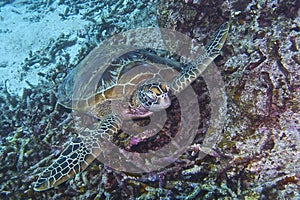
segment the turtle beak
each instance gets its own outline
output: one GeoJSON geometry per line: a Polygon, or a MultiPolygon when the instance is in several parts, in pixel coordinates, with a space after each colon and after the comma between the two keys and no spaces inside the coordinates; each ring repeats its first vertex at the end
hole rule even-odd
{"type": "Polygon", "coordinates": [[[158,111],[163,110],[167,108],[171,105],[171,100],[167,94],[165,94],[159,97],[158,98],[156,103],[151,106],[150,111],[158,111]]]}
{"type": "Polygon", "coordinates": [[[166,94],[162,97],[161,102],[162,100],[162,105],[164,105],[164,109],[168,108],[171,104],[171,100],[167,94],[166,94]]]}

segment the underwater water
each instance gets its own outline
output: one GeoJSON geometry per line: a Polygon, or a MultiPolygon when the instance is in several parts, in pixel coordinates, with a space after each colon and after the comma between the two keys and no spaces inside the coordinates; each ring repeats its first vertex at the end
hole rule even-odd
{"type": "MultiPolygon", "coordinates": [[[[40,1],[18,0],[0,1],[0,189],[0,199],[7,199],[275,199],[300,199],[300,130],[300,76],[300,2],[295,0],[282,1],[200,0],[160,0],[91,1],[47,0],[40,1]],[[85,170],[55,187],[39,191],[34,187],[40,173],[54,161],[74,138],[90,125],[97,124],[98,120],[85,114],[73,112],[59,96],[62,91],[61,86],[68,75],[84,58],[92,60],[88,55],[94,49],[102,46],[101,56],[113,51],[109,44],[114,42],[125,43],[129,40],[150,51],[152,58],[141,57],[133,63],[141,63],[147,59],[155,63],[165,64],[178,71],[189,62],[184,57],[185,44],[193,44],[192,58],[199,56],[198,44],[207,44],[219,27],[229,21],[231,27],[226,41],[212,65],[208,66],[202,76],[189,85],[192,93],[184,93],[173,100],[170,107],[164,111],[144,119],[136,119],[124,125],[123,131],[113,136],[112,142],[120,148],[120,155],[111,153],[112,146],[104,146],[103,157],[90,162],[85,170]],[[161,158],[149,158],[144,164],[148,169],[143,173],[125,170],[127,163],[119,161],[120,157],[133,160],[138,170],[142,154],[160,155],[159,150],[171,143],[179,149],[168,151],[175,153],[161,158]],[[169,30],[156,36],[150,32],[159,28],[169,30]],[[164,44],[168,51],[157,51],[157,46],[164,44]],[[178,143],[175,139],[178,135],[189,143],[178,143]],[[133,129],[139,130],[136,137],[129,136],[133,129]],[[117,37],[126,31],[128,38],[117,37]],[[178,32],[189,37],[173,36],[178,32]],[[108,159],[115,165],[105,164],[108,159]]],[[[90,77],[80,74],[76,78],[87,83],[90,77]]],[[[103,60],[96,60],[101,67],[105,65],[103,60]]]]}

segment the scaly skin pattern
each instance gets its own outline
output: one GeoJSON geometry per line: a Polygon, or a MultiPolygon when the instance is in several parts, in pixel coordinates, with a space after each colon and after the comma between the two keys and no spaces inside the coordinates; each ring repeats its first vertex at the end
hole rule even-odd
{"type": "MultiPolygon", "coordinates": [[[[165,109],[170,106],[169,92],[176,95],[182,91],[196,79],[218,55],[227,37],[229,29],[229,23],[224,23],[214,35],[210,42],[206,46],[203,53],[193,62],[188,65],[174,78],[167,83],[146,83],[137,90],[132,91],[131,96],[135,99],[131,99],[131,103],[128,102],[131,111],[125,110],[109,110],[101,108],[107,100],[110,95],[112,100],[117,94],[112,93],[111,90],[119,91],[118,94],[118,99],[121,94],[119,88],[123,89],[124,86],[115,85],[113,89],[107,90],[95,95],[91,101],[86,101],[84,105],[97,105],[101,107],[94,106],[96,112],[104,110],[104,116],[98,115],[101,118],[98,127],[92,130],[86,130],[80,133],[79,137],[74,139],[54,162],[41,173],[34,185],[34,190],[41,191],[57,186],[81,172],[95,159],[99,156],[103,148],[103,141],[111,142],[113,135],[117,133],[121,128],[122,123],[126,116],[138,118],[143,118],[156,111],[165,109]]],[[[135,76],[139,79],[143,74],[135,76]]]]}
{"type": "Polygon", "coordinates": [[[218,56],[221,49],[226,40],[228,33],[230,25],[230,23],[228,22],[223,24],[213,36],[209,43],[205,46],[204,51],[199,57],[197,57],[195,61],[182,70],[178,76],[171,82],[169,87],[174,95],[178,94],[182,91],[196,79],[197,79],[212,61],[218,56]]]}
{"type": "Polygon", "coordinates": [[[113,134],[119,130],[122,122],[118,115],[111,114],[105,117],[101,122],[97,128],[92,131],[88,132],[83,132],[79,137],[74,139],[54,162],[40,174],[38,179],[33,188],[37,191],[42,191],[56,186],[62,183],[70,178],[86,169],[86,168],[94,159],[98,157],[101,152],[102,147],[101,143],[106,141],[110,141],[113,134]]]}

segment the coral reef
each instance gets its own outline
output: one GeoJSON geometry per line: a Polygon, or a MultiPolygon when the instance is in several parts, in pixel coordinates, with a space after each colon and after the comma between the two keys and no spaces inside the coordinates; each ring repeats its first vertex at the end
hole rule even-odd
{"type": "MultiPolygon", "coordinates": [[[[299,73],[300,69],[299,47],[300,41],[300,20],[299,1],[274,1],[234,0],[230,2],[218,0],[210,1],[175,0],[147,1],[142,0],[108,1],[109,5],[96,0],[86,1],[74,1],[64,0],[31,2],[33,1],[19,1],[30,9],[50,13],[59,5],[65,8],[60,14],[61,20],[80,14],[83,19],[89,21],[88,25],[71,33],[66,33],[50,41],[48,45],[30,53],[22,64],[24,76],[34,68],[41,70],[37,75],[42,79],[38,85],[27,84],[31,87],[24,90],[22,97],[10,93],[4,81],[0,86],[0,158],[1,199],[8,199],[180,199],[300,199],[299,147],[300,93],[299,73]],[[111,35],[132,28],[144,26],[160,26],[181,32],[206,43],[211,34],[220,24],[232,19],[231,32],[222,53],[215,62],[224,77],[228,108],[222,140],[214,149],[206,149],[202,147],[203,137],[208,129],[208,120],[210,116],[209,95],[204,81],[199,78],[192,86],[197,93],[200,109],[201,121],[198,133],[193,144],[176,162],[160,171],[143,174],[133,174],[115,171],[95,160],[83,173],[54,189],[42,192],[34,192],[31,185],[36,179],[36,174],[61,152],[63,145],[74,136],[74,117],[69,110],[57,104],[55,94],[59,84],[68,72],[96,46],[111,35]],[[203,152],[209,153],[203,158],[203,152]]],[[[139,151],[142,147],[133,142],[131,150],[139,151]]],[[[2,5],[17,2],[5,1],[2,5]]]]}
{"type": "Polygon", "coordinates": [[[197,28],[205,26],[203,34],[211,21],[223,21],[232,17],[232,29],[223,54],[216,62],[224,76],[228,98],[228,110],[226,124],[224,131],[224,137],[218,146],[227,157],[225,164],[222,161],[218,168],[223,172],[219,176],[219,181],[225,181],[227,185],[235,193],[231,193],[232,197],[273,198],[285,199],[283,198],[299,198],[299,148],[299,94],[299,61],[298,57],[299,51],[299,1],[234,1],[228,2],[216,1],[184,2],[166,1],[162,10],[161,24],[173,29],[183,31],[192,36],[199,37],[197,28]],[[194,28],[190,27],[197,23],[202,24],[194,28]],[[196,8],[191,11],[185,7],[196,8]],[[213,7],[214,3],[220,6],[213,7]]]}

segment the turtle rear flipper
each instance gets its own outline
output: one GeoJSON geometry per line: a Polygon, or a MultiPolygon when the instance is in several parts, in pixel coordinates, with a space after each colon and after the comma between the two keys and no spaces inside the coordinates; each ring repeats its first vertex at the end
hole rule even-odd
{"type": "Polygon", "coordinates": [[[119,130],[121,123],[120,118],[115,115],[109,115],[108,117],[104,118],[101,122],[98,130],[90,130],[81,134],[85,135],[74,139],[54,162],[48,167],[39,175],[38,179],[34,185],[34,191],[42,191],[57,186],[79,173],[86,169],[87,166],[101,153],[102,149],[101,140],[109,140],[110,137],[119,130]]]}

